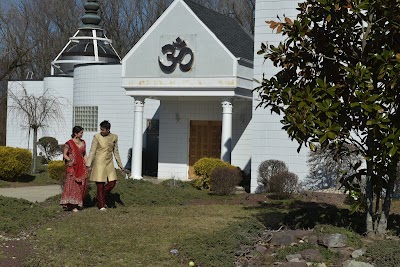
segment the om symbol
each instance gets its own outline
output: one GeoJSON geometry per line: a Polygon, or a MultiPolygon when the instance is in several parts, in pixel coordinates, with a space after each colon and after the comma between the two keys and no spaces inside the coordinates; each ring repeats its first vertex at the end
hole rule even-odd
{"type": "Polygon", "coordinates": [[[187,46],[186,42],[178,37],[173,44],[167,44],[162,47],[162,54],[166,55],[167,61],[171,62],[171,64],[167,66],[162,63],[159,56],[158,60],[160,68],[166,73],[170,73],[174,72],[178,64],[181,71],[184,72],[188,72],[192,67],[194,59],[194,55],[191,49],[187,46]],[[190,55],[190,61],[184,65],[182,62],[186,55],[190,55]],[[179,54],[175,57],[175,51],[178,50],[179,54]]]}

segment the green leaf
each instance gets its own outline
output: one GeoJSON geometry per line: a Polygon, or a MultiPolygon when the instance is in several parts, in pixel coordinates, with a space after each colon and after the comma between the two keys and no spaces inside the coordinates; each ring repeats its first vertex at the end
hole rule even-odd
{"type": "Polygon", "coordinates": [[[396,153],[397,151],[397,146],[394,146],[390,149],[389,154],[392,158],[396,153]]]}

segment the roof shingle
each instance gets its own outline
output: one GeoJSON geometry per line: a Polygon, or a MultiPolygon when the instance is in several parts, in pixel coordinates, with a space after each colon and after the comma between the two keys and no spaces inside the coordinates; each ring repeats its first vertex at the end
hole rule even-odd
{"type": "Polygon", "coordinates": [[[220,13],[214,11],[196,3],[189,0],[183,0],[196,15],[216,36],[234,56],[252,61],[253,61],[253,57],[254,43],[253,37],[242,28],[234,19],[220,13]]]}

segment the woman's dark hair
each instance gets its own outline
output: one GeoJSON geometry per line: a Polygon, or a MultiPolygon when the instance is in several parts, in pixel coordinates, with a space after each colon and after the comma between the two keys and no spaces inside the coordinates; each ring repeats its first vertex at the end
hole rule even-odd
{"type": "Polygon", "coordinates": [[[83,130],[84,130],[84,128],[80,126],[74,126],[72,130],[72,133],[71,137],[74,138],[76,134],[77,134],[83,130]]]}
{"type": "Polygon", "coordinates": [[[100,127],[105,129],[110,130],[111,126],[110,122],[106,120],[100,123],[100,127]]]}

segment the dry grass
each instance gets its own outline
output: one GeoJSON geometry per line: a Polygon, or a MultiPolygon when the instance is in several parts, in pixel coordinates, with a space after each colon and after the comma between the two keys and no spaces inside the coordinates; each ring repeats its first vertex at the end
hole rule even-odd
{"type": "Polygon", "coordinates": [[[213,234],[222,230],[231,224],[249,216],[247,212],[239,206],[216,206],[198,206],[194,207],[184,206],[125,207],[101,212],[94,208],[86,210],[77,214],[73,214],[62,220],[44,224],[36,232],[35,244],[38,248],[39,256],[32,262],[45,264],[45,266],[188,266],[186,261],[181,262],[182,258],[171,255],[169,251],[176,244],[180,244],[197,236],[208,232],[212,238],[213,234]]]}

